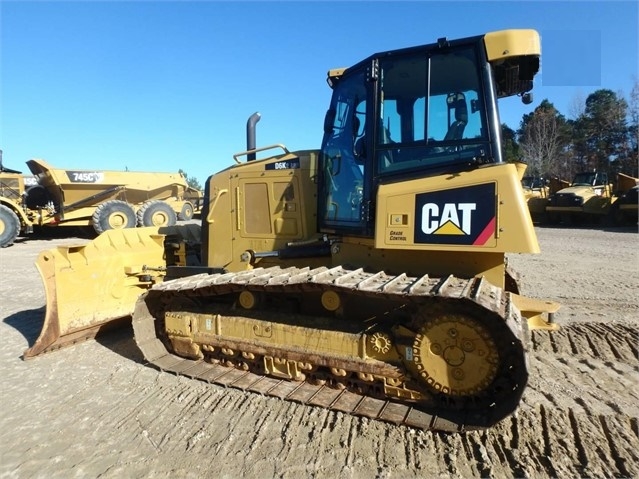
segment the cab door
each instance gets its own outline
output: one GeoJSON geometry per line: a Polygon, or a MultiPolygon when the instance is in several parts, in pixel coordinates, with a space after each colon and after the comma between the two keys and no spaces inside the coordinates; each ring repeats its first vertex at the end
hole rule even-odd
{"type": "Polygon", "coordinates": [[[318,210],[318,228],[324,232],[337,232],[362,236],[371,235],[372,230],[371,217],[367,210],[370,204],[370,183],[366,143],[369,126],[366,121],[367,116],[368,92],[365,68],[359,71],[349,72],[335,87],[331,104],[326,116],[324,137],[320,158],[320,174],[318,210]]]}

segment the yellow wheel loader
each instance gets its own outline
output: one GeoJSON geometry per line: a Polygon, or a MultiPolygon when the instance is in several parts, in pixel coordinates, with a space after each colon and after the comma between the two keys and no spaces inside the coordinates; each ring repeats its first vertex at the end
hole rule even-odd
{"type": "Polygon", "coordinates": [[[192,225],[107,231],[88,244],[62,247],[41,253],[37,265],[46,287],[47,307],[42,333],[24,357],[32,357],[94,335],[100,325],[131,314],[136,341],[148,363],[162,370],[213,383],[418,428],[457,431],[490,427],[516,410],[529,377],[526,354],[530,328],[556,329],[552,316],[558,304],[520,296],[504,254],[540,252],[521,184],[525,166],[502,162],[498,99],[518,95],[528,104],[540,56],[540,38],[535,30],[507,30],[372,55],[351,67],[328,71],[332,97],[324,122],[321,149],[290,152],[284,145],[255,146],[256,113],[247,124],[248,150],[235,155],[235,164],[207,179],[201,225],[192,225]]]}
{"type": "Polygon", "coordinates": [[[33,224],[26,212],[25,199],[24,195],[28,182],[31,178],[25,177],[22,172],[4,167],[2,160],[2,150],[0,150],[0,248],[8,247],[13,244],[17,237],[22,234],[27,234],[33,232],[33,224]]]}

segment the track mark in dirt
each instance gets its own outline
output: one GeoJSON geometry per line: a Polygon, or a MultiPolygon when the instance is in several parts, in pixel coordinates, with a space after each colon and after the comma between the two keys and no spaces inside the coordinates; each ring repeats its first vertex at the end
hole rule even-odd
{"type": "Polygon", "coordinates": [[[476,477],[496,477],[495,469],[488,453],[487,446],[482,439],[482,438],[471,435],[465,444],[466,456],[471,464],[474,461],[477,467],[476,474],[472,474],[476,477]]]}
{"type": "Polygon", "coordinates": [[[526,473],[516,455],[516,453],[519,449],[519,445],[522,440],[520,433],[519,423],[515,417],[511,417],[509,420],[510,426],[507,430],[507,434],[499,435],[495,445],[495,449],[503,464],[507,465],[507,470],[512,471],[513,477],[524,477],[526,473]]]}
{"type": "Polygon", "coordinates": [[[605,323],[574,323],[554,332],[532,331],[531,374],[528,388],[524,396],[523,406],[516,415],[516,422],[510,425],[509,433],[514,439],[516,430],[523,435],[506,446],[510,452],[522,448],[529,449],[529,457],[535,457],[532,470],[526,466],[523,476],[532,472],[555,476],[622,477],[636,477],[639,473],[639,436],[637,432],[639,359],[637,355],[639,332],[633,324],[605,323]],[[540,431],[542,445],[535,437],[535,430],[540,431]]]}
{"type": "MultiPolygon", "coordinates": [[[[578,464],[588,464],[589,462],[587,450],[588,450],[588,446],[584,442],[582,438],[577,418],[573,410],[568,410],[568,417],[572,431],[574,439],[576,451],[576,455],[578,460],[578,464]]],[[[591,432],[588,435],[588,437],[592,437],[591,432]]]]}
{"type": "MultiPolygon", "coordinates": [[[[415,452],[418,446],[416,438],[412,435],[408,435],[404,437],[403,445],[404,453],[407,463],[414,463],[417,465],[418,461],[415,452]]],[[[398,443],[402,445],[402,442],[398,443]]]]}
{"type": "Polygon", "coordinates": [[[535,407],[538,403],[550,408],[564,409],[589,410],[597,414],[616,414],[621,412],[628,415],[639,414],[639,392],[637,388],[639,373],[639,365],[631,365],[621,362],[602,361],[597,359],[579,355],[558,357],[542,353],[531,357],[529,384],[523,396],[522,407],[535,407]]]}
{"type": "MultiPolygon", "coordinates": [[[[610,451],[615,463],[617,469],[624,477],[636,477],[639,472],[637,465],[639,459],[638,448],[632,449],[628,448],[637,442],[637,436],[630,437],[628,427],[629,425],[625,420],[623,425],[618,418],[611,418],[603,416],[598,416],[610,451]]],[[[630,432],[633,427],[630,426],[630,432]]]]}
{"type": "Polygon", "coordinates": [[[516,422],[519,430],[523,432],[523,437],[509,450],[520,451],[519,458],[525,471],[510,466],[515,476],[525,476],[542,474],[553,477],[573,476],[586,477],[636,477],[639,472],[639,440],[633,429],[636,425],[636,419],[623,415],[594,415],[588,412],[578,413],[572,409],[564,410],[546,408],[542,405],[534,411],[529,410],[522,414],[517,415],[516,422]]]}
{"type": "MultiPolygon", "coordinates": [[[[541,426],[541,433],[543,449],[542,451],[543,457],[550,458],[552,457],[552,452],[551,445],[553,441],[552,432],[551,434],[552,429],[549,425],[549,420],[547,410],[542,406],[540,406],[540,418],[539,422],[541,426]]],[[[555,477],[559,476],[553,466],[553,462],[549,461],[546,465],[546,472],[548,472],[550,476],[555,477]]]]}
{"type": "Polygon", "coordinates": [[[532,351],[537,352],[547,352],[588,356],[600,359],[607,359],[638,363],[639,361],[637,357],[639,340],[639,330],[635,327],[629,325],[616,323],[577,323],[564,326],[558,331],[551,332],[536,330],[532,331],[532,351]]]}

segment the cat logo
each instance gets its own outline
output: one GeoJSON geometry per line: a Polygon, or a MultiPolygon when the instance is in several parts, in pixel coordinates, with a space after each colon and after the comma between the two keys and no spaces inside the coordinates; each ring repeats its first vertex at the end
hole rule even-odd
{"type": "Polygon", "coordinates": [[[440,208],[438,204],[434,203],[427,203],[422,208],[422,219],[421,223],[423,233],[428,234],[459,235],[470,235],[472,226],[472,213],[476,208],[476,203],[445,203],[440,213],[440,208]]]}
{"type": "Polygon", "coordinates": [[[417,223],[415,230],[415,243],[445,244],[475,245],[479,246],[486,245],[489,239],[494,237],[496,221],[495,190],[495,183],[480,185],[420,194],[416,195],[415,216],[417,223]]]}

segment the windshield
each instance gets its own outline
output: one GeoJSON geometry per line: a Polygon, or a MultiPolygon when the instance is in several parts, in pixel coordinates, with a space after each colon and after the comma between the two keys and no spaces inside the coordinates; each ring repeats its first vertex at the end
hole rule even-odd
{"type": "Polygon", "coordinates": [[[527,176],[522,178],[522,185],[524,188],[533,189],[541,188],[543,187],[545,182],[544,182],[543,178],[530,176],[527,176]]]}
{"type": "Polygon", "coordinates": [[[479,73],[475,49],[471,46],[428,55],[421,54],[381,60],[380,95],[381,100],[377,144],[377,166],[380,173],[393,173],[413,169],[422,169],[449,164],[468,163],[470,158],[485,156],[487,139],[479,73]]]}
{"type": "Polygon", "coordinates": [[[580,173],[575,176],[572,185],[575,186],[592,186],[605,185],[607,182],[607,175],[604,173],[598,173],[592,172],[590,173],[580,173]]]}

